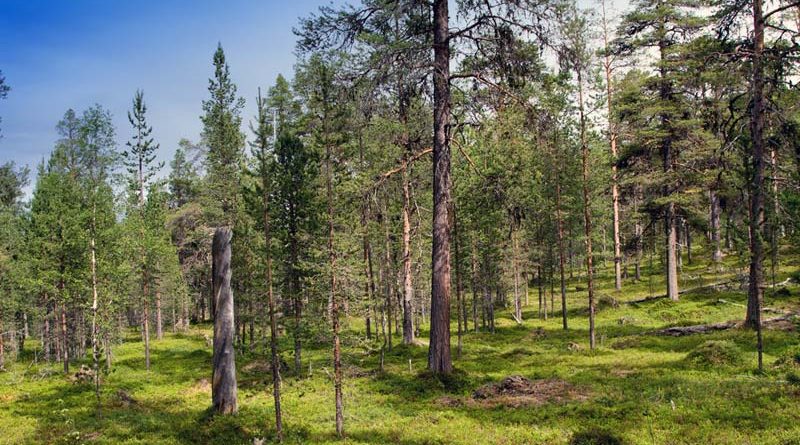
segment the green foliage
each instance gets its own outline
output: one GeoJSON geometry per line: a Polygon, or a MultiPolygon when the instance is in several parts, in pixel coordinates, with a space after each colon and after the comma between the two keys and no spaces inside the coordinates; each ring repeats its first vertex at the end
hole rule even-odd
{"type": "Polygon", "coordinates": [[[237,88],[230,77],[230,72],[222,46],[219,44],[213,56],[214,77],[209,80],[209,99],[202,102],[204,114],[201,118],[203,124],[202,139],[208,150],[206,161],[208,186],[205,207],[209,213],[208,217],[212,224],[222,224],[233,225],[238,211],[238,197],[240,182],[241,163],[243,159],[244,135],[241,130],[241,111],[245,103],[244,98],[237,97],[237,88]]]}

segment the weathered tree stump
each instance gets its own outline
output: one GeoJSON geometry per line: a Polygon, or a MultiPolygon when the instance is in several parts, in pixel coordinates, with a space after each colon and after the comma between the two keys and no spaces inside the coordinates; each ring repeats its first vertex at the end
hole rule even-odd
{"type": "Polygon", "coordinates": [[[237,413],[237,389],[234,340],[235,334],[233,293],[231,287],[231,244],[232,232],[230,228],[224,227],[216,229],[213,239],[212,250],[212,275],[214,306],[216,311],[214,315],[213,359],[212,382],[212,407],[217,413],[224,414],[237,413]]]}

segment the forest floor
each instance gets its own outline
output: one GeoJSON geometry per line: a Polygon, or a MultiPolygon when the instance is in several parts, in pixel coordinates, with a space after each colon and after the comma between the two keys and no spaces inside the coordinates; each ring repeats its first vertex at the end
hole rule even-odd
{"type": "MultiPolygon", "coordinates": [[[[765,331],[765,373],[756,372],[755,332],[739,329],[676,337],[653,335],[658,328],[739,320],[745,316],[746,293],[738,289],[703,289],[684,293],[677,304],[662,298],[633,304],[627,302],[663,293],[663,280],[645,268],[642,282],[627,281],[622,292],[613,291],[613,280],[605,271],[598,283],[597,350],[588,351],[588,316],[585,292],[575,291],[583,282],[577,277],[569,283],[569,330],[564,332],[558,312],[546,320],[537,319],[537,290],[531,287],[522,325],[515,324],[508,310],[498,310],[497,333],[465,333],[462,358],[455,359],[456,374],[445,382],[425,375],[427,330],[417,347],[396,346],[386,354],[385,372],[378,372],[379,343],[365,340],[357,320],[352,320],[344,336],[346,440],[335,439],[330,352],[327,343],[306,346],[303,375],[284,374],[283,407],[286,443],[402,444],[407,445],[440,444],[800,444],[800,340],[795,319],[765,331]],[[499,386],[486,386],[519,375],[499,386]]],[[[236,416],[218,417],[209,415],[211,350],[206,341],[212,328],[207,323],[152,343],[152,371],[144,371],[142,342],[133,330],[116,349],[113,371],[103,379],[100,416],[91,383],[75,383],[56,366],[33,362],[33,353],[27,353],[0,374],[0,444],[56,443],[139,444],[252,444],[255,438],[272,439],[274,429],[270,377],[263,348],[237,356],[240,413],[236,416]]],[[[681,284],[684,289],[727,280],[744,270],[729,263],[727,273],[711,274],[705,261],[695,257],[695,266],[684,265],[681,284]]],[[[800,312],[800,285],[795,283],[767,291],[765,307],[800,312]]],[[[785,256],[775,281],[800,277],[800,256],[785,256]]],[[[289,342],[282,345],[284,361],[292,363],[289,342]]],[[[453,322],[454,358],[456,340],[453,322]]]]}

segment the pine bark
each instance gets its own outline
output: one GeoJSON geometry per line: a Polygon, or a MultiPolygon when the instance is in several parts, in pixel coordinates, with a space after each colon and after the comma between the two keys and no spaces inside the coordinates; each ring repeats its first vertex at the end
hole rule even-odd
{"type": "Polygon", "coordinates": [[[409,160],[405,160],[401,173],[402,177],[403,200],[402,219],[403,217],[402,228],[403,256],[402,260],[403,274],[403,298],[402,302],[403,314],[403,343],[407,345],[414,343],[413,304],[413,289],[411,259],[411,244],[410,211],[410,189],[408,176],[409,160]]]}
{"type": "Polygon", "coordinates": [[[231,286],[231,248],[232,230],[227,227],[216,228],[212,245],[212,279],[215,313],[213,314],[214,322],[212,388],[212,406],[215,412],[221,414],[233,414],[238,411],[237,400],[237,388],[235,358],[235,339],[234,298],[231,286]]]}
{"type": "Polygon", "coordinates": [[[450,100],[449,71],[450,59],[449,36],[449,13],[447,0],[433,0],[434,50],[433,80],[434,88],[433,201],[432,277],[431,294],[431,316],[430,339],[428,358],[428,369],[436,374],[449,374],[453,371],[450,347],[450,222],[449,214],[450,206],[450,150],[449,146],[450,100]]]}
{"type": "Polygon", "coordinates": [[[759,369],[763,368],[762,354],[761,309],[763,297],[763,262],[764,258],[763,235],[763,227],[765,218],[764,205],[764,174],[765,168],[764,149],[764,112],[765,108],[763,55],[765,22],[763,16],[763,0],[753,0],[753,6],[754,44],[752,58],[752,104],[750,112],[750,128],[753,148],[751,162],[749,225],[750,235],[750,255],[748,301],[745,323],[748,327],[755,328],[757,332],[757,341],[759,369]]]}
{"type": "Polygon", "coordinates": [[[582,68],[579,64],[576,70],[578,86],[580,125],[580,134],[582,158],[584,227],[584,231],[586,250],[587,284],[589,311],[589,331],[590,349],[595,349],[595,311],[593,271],[592,230],[590,185],[589,150],[586,133],[587,128],[584,104],[582,76],[582,68]]]}
{"type": "Polygon", "coordinates": [[[622,263],[620,227],[618,178],[617,165],[618,154],[617,145],[617,135],[616,130],[613,124],[612,113],[612,95],[613,91],[612,82],[612,69],[609,48],[606,14],[605,5],[605,1],[602,2],[603,25],[603,33],[605,48],[604,67],[606,82],[606,96],[608,120],[608,133],[612,162],[611,190],[612,200],[612,219],[614,251],[614,259],[615,289],[619,291],[622,287],[622,263]]]}
{"type": "MultiPolygon", "coordinates": [[[[559,256],[560,289],[561,295],[562,328],[565,330],[569,329],[568,328],[566,297],[565,258],[564,233],[563,223],[563,219],[561,211],[561,191],[560,176],[557,180],[556,189],[556,206],[557,232],[559,256]]],[[[551,304],[551,310],[555,310],[554,309],[551,304]]]]}
{"type": "MultiPolygon", "coordinates": [[[[264,183],[262,188],[263,216],[265,247],[266,264],[265,271],[265,277],[267,293],[267,301],[270,329],[270,342],[271,364],[273,387],[273,394],[275,413],[276,437],[279,443],[283,441],[282,417],[281,402],[281,395],[280,391],[281,387],[280,364],[277,345],[277,325],[273,292],[272,263],[271,236],[271,231],[269,209],[269,178],[263,178],[264,183]]],[[[266,174],[267,167],[262,157],[262,174],[266,174]]],[[[251,330],[251,340],[253,334],[251,330]]]]}
{"type": "Polygon", "coordinates": [[[332,150],[329,143],[326,147],[326,185],[328,205],[328,245],[330,276],[330,296],[333,337],[334,390],[335,394],[335,424],[337,437],[344,438],[344,425],[341,358],[341,350],[339,333],[340,329],[339,310],[339,304],[336,292],[337,281],[336,276],[336,255],[334,247],[334,208],[332,158],[332,150]]]}
{"type": "Polygon", "coordinates": [[[162,310],[162,306],[161,291],[156,284],[155,294],[156,314],[156,336],[157,340],[163,340],[163,333],[162,310]]]}

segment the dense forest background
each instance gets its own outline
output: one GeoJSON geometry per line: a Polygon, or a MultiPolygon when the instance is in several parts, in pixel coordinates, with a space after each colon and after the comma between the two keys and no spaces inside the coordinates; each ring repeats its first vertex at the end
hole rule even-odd
{"type": "MultiPolygon", "coordinates": [[[[31,168],[8,160],[0,169],[0,370],[35,362],[89,375],[98,412],[102,412],[105,380],[113,378],[118,353],[131,341],[141,342],[139,367],[157,374],[163,365],[150,351],[168,335],[186,335],[217,321],[219,297],[212,270],[212,236],[220,227],[232,230],[230,266],[233,301],[231,347],[240,358],[269,357],[265,371],[273,394],[274,438],[282,441],[281,379],[313,373],[310,357],[330,348],[336,434],[345,436],[343,389],[347,384],[348,350],[363,348],[383,373],[386,359],[402,368],[406,357],[390,355],[397,349],[423,347],[429,377],[446,383],[468,378],[459,363],[473,336],[535,320],[557,320],[550,328],[579,333],[569,347],[593,353],[614,330],[597,327],[600,309],[663,299],[681,306],[684,295],[702,289],[734,289],[736,320],[699,324],[664,318],[658,328],[673,336],[743,327],[739,338],[762,376],[770,337],[762,328],[795,319],[792,305],[766,320],[764,297],[793,296],[800,236],[800,94],[798,90],[800,3],[792,1],[637,0],[622,17],[607,16],[604,2],[584,10],[571,1],[366,1],[345,7],[326,6],[297,24],[296,71],[246,98],[238,89],[221,43],[210,58],[207,99],[198,106],[204,131],[193,140],[181,140],[168,167],[155,161],[163,143],[154,139],[144,91],[133,93],[127,129],[115,129],[109,111],[101,105],[66,112],[56,126],[59,136],[48,158],[31,168]],[[243,116],[244,101],[255,101],[257,115],[243,116]],[[32,196],[22,192],[32,182],[32,196]]],[[[0,74],[0,98],[16,93],[0,74]]],[[[220,332],[204,333],[209,348],[220,332]]],[[[637,323],[623,315],[618,324],[637,323]]]]}

